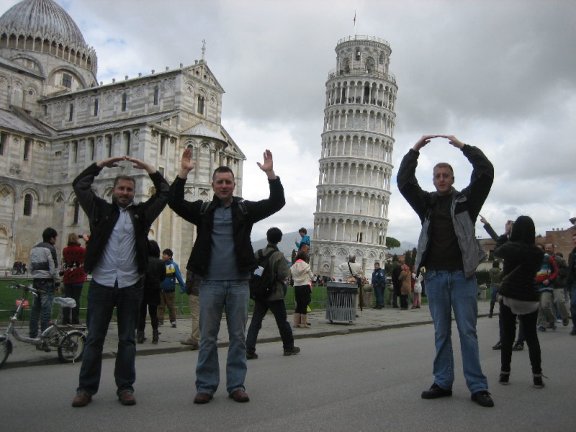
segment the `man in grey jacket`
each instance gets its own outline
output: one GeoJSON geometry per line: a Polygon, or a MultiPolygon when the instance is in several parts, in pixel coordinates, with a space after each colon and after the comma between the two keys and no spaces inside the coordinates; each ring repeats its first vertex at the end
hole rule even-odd
{"type": "Polygon", "coordinates": [[[278,249],[277,244],[282,240],[282,233],[279,228],[273,227],[267,231],[267,239],[268,243],[267,247],[261,250],[257,251],[255,255],[258,261],[260,253],[262,257],[268,256],[266,265],[271,266],[270,268],[275,276],[275,280],[272,292],[267,299],[255,299],[252,319],[249,327],[246,341],[247,359],[257,359],[256,348],[256,343],[259,331],[263,320],[268,310],[271,310],[275,318],[283,344],[284,352],[285,357],[300,353],[300,348],[294,346],[294,340],[291,327],[287,320],[287,316],[284,298],[286,294],[286,280],[290,274],[290,270],[285,257],[278,249]]]}
{"type": "MultiPolygon", "coordinates": [[[[31,275],[33,279],[33,287],[38,290],[38,295],[35,297],[30,316],[29,331],[30,338],[36,338],[38,335],[38,322],[40,318],[40,329],[42,333],[48,327],[50,323],[53,301],[56,287],[59,283],[59,275],[57,255],[54,245],[58,235],[56,230],[49,227],[44,230],[42,234],[43,241],[37,244],[31,249],[30,256],[30,263],[31,275]]],[[[40,350],[50,351],[50,348],[37,345],[36,348],[40,350]]]]}
{"type": "Polygon", "coordinates": [[[423,227],[418,242],[416,262],[417,269],[426,268],[424,279],[430,310],[434,324],[436,353],[433,366],[434,382],[430,389],[422,393],[423,400],[451,396],[454,377],[454,363],[451,336],[451,314],[453,310],[460,338],[464,375],[473,401],[484,407],[494,406],[487,384],[487,380],[481,369],[476,328],[477,314],[477,283],[475,275],[476,267],[485,256],[476,239],[474,225],[482,206],[490,191],[494,176],[494,168],[480,149],[463,143],[453,136],[445,135],[427,135],[422,137],[404,157],[399,168],[398,177],[399,190],[419,216],[423,227]],[[473,166],[470,184],[460,192],[453,188],[454,174],[452,167],[447,163],[437,163],[433,170],[433,183],[437,191],[427,192],[421,189],[415,175],[420,150],[434,138],[445,138],[453,146],[460,149],[473,166]]]}

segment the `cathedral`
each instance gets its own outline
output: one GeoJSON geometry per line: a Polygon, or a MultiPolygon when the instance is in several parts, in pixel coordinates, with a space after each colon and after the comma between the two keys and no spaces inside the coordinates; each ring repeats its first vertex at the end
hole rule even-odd
{"type": "MultiPolygon", "coordinates": [[[[242,172],[245,156],[221,124],[223,89],[203,58],[191,65],[129,77],[106,84],[99,83],[97,77],[98,61],[95,50],[87,44],[79,28],[65,10],[53,0],[23,0],[4,12],[0,22],[0,269],[11,268],[14,261],[27,262],[30,248],[41,240],[41,233],[48,226],[55,228],[59,234],[57,250],[64,248],[69,233],[89,233],[88,221],[78,204],[71,185],[74,178],[87,166],[99,160],[114,156],[129,155],[155,165],[170,183],[176,177],[183,148],[192,147],[197,166],[186,184],[186,200],[212,199],[211,172],[219,165],[230,165],[236,177],[238,196],[242,193],[242,172]]],[[[164,248],[174,249],[176,260],[185,261],[195,240],[195,228],[177,216],[167,208],[155,222],[149,234],[164,248]]],[[[98,195],[110,199],[113,178],[120,173],[136,177],[136,202],[145,201],[153,191],[152,183],[145,172],[133,169],[129,163],[116,168],[103,170],[92,186],[98,195]]]]}

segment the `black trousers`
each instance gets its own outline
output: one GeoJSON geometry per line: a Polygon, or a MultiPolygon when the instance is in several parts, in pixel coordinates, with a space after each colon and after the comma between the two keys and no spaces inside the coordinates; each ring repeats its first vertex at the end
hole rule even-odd
{"type": "MultiPolygon", "coordinates": [[[[501,370],[504,372],[510,372],[511,368],[512,349],[516,332],[516,316],[509,307],[502,303],[500,305],[500,317],[502,326],[501,355],[501,370]]],[[[525,337],[529,352],[529,357],[533,374],[539,374],[542,372],[541,363],[541,351],[538,338],[537,327],[538,309],[530,314],[518,315],[518,319],[523,327],[525,337]]]]}

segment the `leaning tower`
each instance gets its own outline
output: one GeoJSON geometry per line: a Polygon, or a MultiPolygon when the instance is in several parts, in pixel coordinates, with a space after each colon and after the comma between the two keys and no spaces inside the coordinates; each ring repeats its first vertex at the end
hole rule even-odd
{"type": "Polygon", "coordinates": [[[374,262],[384,260],[392,168],[393,133],[395,122],[394,110],[397,91],[395,79],[389,72],[391,48],[387,42],[375,37],[354,35],[340,40],[336,47],[336,70],[330,72],[326,85],[326,100],[320,159],[311,261],[313,271],[324,276],[340,277],[337,266],[347,260],[348,255],[354,255],[367,274],[373,267],[374,262]]]}

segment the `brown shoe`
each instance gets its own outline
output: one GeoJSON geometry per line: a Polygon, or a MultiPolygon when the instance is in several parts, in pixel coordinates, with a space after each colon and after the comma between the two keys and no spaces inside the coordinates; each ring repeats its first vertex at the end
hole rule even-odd
{"type": "Polygon", "coordinates": [[[210,394],[206,393],[200,393],[197,393],[195,397],[193,402],[196,404],[206,404],[210,402],[213,398],[214,397],[210,394]]]}
{"type": "Polygon", "coordinates": [[[118,398],[121,404],[127,406],[135,405],[136,401],[132,391],[128,389],[127,389],[120,391],[118,394],[118,398]]]}
{"type": "Polygon", "coordinates": [[[247,393],[242,389],[238,389],[229,394],[230,398],[237,402],[243,403],[244,402],[249,402],[249,397],[247,393]]]}
{"type": "Polygon", "coordinates": [[[74,398],[72,402],[72,407],[83,407],[87,405],[91,402],[92,398],[92,395],[83,390],[79,390],[74,398]]]}

